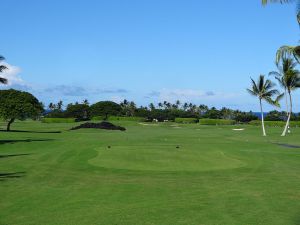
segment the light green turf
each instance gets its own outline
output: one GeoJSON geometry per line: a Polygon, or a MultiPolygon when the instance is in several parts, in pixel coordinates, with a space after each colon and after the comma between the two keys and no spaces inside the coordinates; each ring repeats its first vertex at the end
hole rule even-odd
{"type": "Polygon", "coordinates": [[[263,139],[259,127],[246,126],[244,131],[233,131],[234,126],[202,126],[198,124],[178,125],[170,123],[155,125],[147,125],[143,123],[121,121],[116,123],[127,128],[127,132],[96,130],[84,130],[68,131],[74,124],[46,124],[30,121],[13,124],[12,129],[21,130],[29,132],[0,132],[0,225],[155,225],[300,225],[300,149],[280,146],[275,143],[286,143],[300,146],[300,128],[293,129],[293,134],[285,138],[280,137],[281,128],[268,128],[269,136],[263,139]],[[50,131],[62,131],[62,133],[45,133],[50,131]],[[18,173],[7,176],[3,173],[18,173]]]}

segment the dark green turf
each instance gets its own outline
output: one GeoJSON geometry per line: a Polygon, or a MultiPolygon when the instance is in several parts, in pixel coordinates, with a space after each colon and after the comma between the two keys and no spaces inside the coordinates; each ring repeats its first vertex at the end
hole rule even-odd
{"type": "Polygon", "coordinates": [[[127,132],[96,130],[87,130],[67,131],[75,124],[44,124],[37,122],[18,122],[11,128],[27,132],[0,132],[0,225],[161,225],[300,225],[300,148],[290,148],[277,145],[279,143],[300,146],[300,129],[294,129],[293,134],[285,138],[280,137],[281,128],[268,128],[269,137],[263,138],[259,127],[247,126],[245,131],[233,131],[233,126],[222,126],[179,125],[178,129],[175,124],[143,125],[133,122],[123,122],[119,124],[127,128],[127,132]],[[62,133],[56,133],[52,131],[62,131],[62,133]]]}

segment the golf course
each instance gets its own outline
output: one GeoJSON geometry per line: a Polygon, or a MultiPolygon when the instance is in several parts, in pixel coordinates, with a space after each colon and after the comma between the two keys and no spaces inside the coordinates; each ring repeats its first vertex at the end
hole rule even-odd
{"type": "MultiPolygon", "coordinates": [[[[260,127],[247,125],[207,126],[197,124],[157,123],[142,123],[131,121],[118,121],[114,124],[126,127],[126,131],[117,131],[93,129],[69,130],[79,123],[46,123],[28,120],[14,122],[10,132],[1,132],[0,149],[0,191],[1,195],[0,208],[0,225],[40,225],[44,224],[55,225],[150,225],[154,224],[171,225],[281,225],[300,224],[300,128],[293,128],[292,133],[285,137],[279,137],[283,129],[276,127],[268,127],[268,137],[262,137],[260,127]]],[[[0,123],[3,130],[6,124],[0,123]]]]}

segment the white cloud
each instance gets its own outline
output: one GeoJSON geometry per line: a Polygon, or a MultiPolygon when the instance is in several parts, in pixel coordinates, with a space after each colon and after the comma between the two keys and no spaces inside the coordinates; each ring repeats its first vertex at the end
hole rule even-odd
{"type": "Polygon", "coordinates": [[[220,101],[224,100],[233,99],[240,96],[240,94],[234,93],[227,93],[211,91],[206,91],[191,89],[162,89],[161,91],[156,93],[158,98],[158,100],[162,101],[166,100],[167,101],[173,102],[177,100],[184,101],[199,101],[203,100],[208,101],[213,101],[218,99],[220,101]]]}
{"type": "Polygon", "coordinates": [[[1,74],[1,77],[3,77],[7,79],[8,81],[8,86],[19,85],[25,85],[25,83],[19,75],[19,74],[21,71],[21,69],[19,67],[11,65],[7,63],[5,63],[1,64],[5,66],[9,69],[3,71],[1,74]]]}

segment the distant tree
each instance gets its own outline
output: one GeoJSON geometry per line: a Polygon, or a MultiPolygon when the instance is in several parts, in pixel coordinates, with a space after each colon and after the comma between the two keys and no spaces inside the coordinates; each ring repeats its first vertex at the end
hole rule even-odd
{"type": "Polygon", "coordinates": [[[84,105],[89,105],[89,102],[86,98],[83,102],[84,105]]]}
{"type": "Polygon", "coordinates": [[[200,116],[204,115],[208,110],[209,109],[208,106],[207,106],[203,104],[199,105],[198,109],[200,116]]]}
{"type": "Polygon", "coordinates": [[[186,101],[183,105],[183,110],[186,111],[188,109],[189,105],[186,101]]]}
{"type": "Polygon", "coordinates": [[[216,119],[221,119],[222,117],[222,116],[221,112],[214,107],[212,107],[212,108],[208,110],[204,116],[205,118],[216,119]]]}
{"type": "Polygon", "coordinates": [[[233,117],[234,117],[233,119],[239,123],[247,123],[253,120],[258,120],[258,118],[254,113],[250,111],[251,112],[242,112],[238,110],[237,110],[233,112],[233,117]]]}
{"type": "Polygon", "coordinates": [[[62,112],[63,102],[61,99],[57,104],[57,108],[60,112],[61,110],[62,112]]]}
{"type": "Polygon", "coordinates": [[[88,120],[90,117],[90,107],[86,104],[69,104],[66,109],[65,114],[66,117],[76,118],[77,121],[81,121],[88,120]]]}
{"type": "Polygon", "coordinates": [[[13,122],[17,119],[22,120],[24,120],[28,118],[36,119],[40,116],[43,111],[43,105],[33,95],[27,92],[18,91],[16,90],[11,89],[7,90],[0,90],[0,117],[7,121],[7,131],[10,131],[10,127],[13,122]]]}
{"type": "Polygon", "coordinates": [[[233,117],[233,111],[231,109],[224,107],[223,107],[220,112],[221,114],[222,119],[232,119],[233,117]]]}
{"type": "Polygon", "coordinates": [[[151,104],[150,102],[149,107],[151,111],[155,110],[155,106],[152,102],[151,104]]]}
{"type": "Polygon", "coordinates": [[[252,95],[258,97],[261,111],[261,118],[262,124],[263,136],[266,136],[266,133],[264,123],[264,115],[262,105],[262,100],[264,100],[268,103],[272,105],[277,105],[278,107],[278,101],[281,96],[277,97],[276,101],[271,98],[275,95],[279,95],[279,91],[276,89],[274,89],[275,85],[274,83],[267,79],[266,81],[264,75],[260,75],[258,80],[257,83],[251,78],[252,84],[251,89],[247,89],[248,92],[252,95]]]}
{"type": "Polygon", "coordinates": [[[134,116],[136,109],[137,108],[135,103],[132,101],[129,103],[129,110],[130,116],[134,116]]]}
{"type": "MultiPolygon", "coordinates": [[[[7,84],[7,82],[8,82],[6,78],[0,77],[0,84],[7,84]]],[[[9,69],[4,65],[0,64],[0,73],[4,72],[2,71],[9,69]]],[[[4,57],[0,55],[0,63],[6,59],[4,57]]]]}
{"type": "Polygon", "coordinates": [[[122,109],[120,105],[114,102],[110,101],[100,101],[90,106],[90,110],[91,116],[104,116],[104,120],[107,120],[108,116],[111,115],[116,116],[121,114],[122,109]]]}
{"type": "Polygon", "coordinates": [[[286,117],[286,112],[282,111],[284,112],[280,112],[276,110],[273,110],[268,113],[267,114],[265,118],[266,121],[284,121],[286,117]]]}
{"type": "Polygon", "coordinates": [[[177,107],[175,108],[179,109],[181,104],[180,100],[177,100],[175,104],[176,104],[177,107]]]}
{"type": "Polygon", "coordinates": [[[55,108],[56,107],[55,104],[54,104],[51,102],[48,107],[52,112],[55,108]]]}

